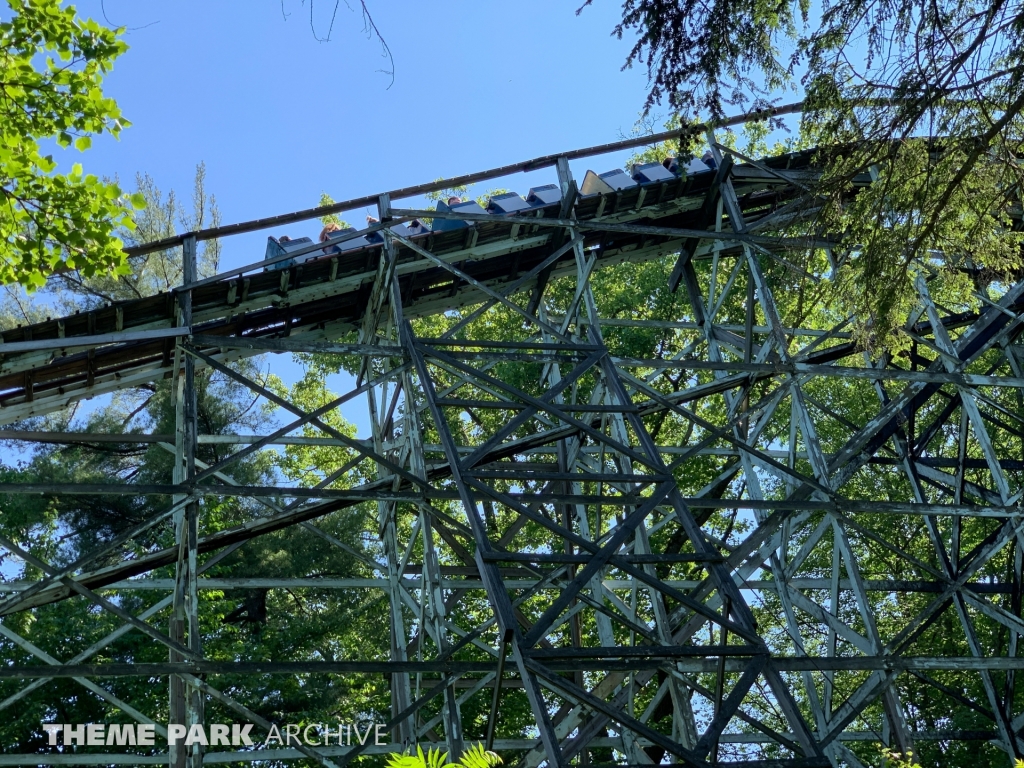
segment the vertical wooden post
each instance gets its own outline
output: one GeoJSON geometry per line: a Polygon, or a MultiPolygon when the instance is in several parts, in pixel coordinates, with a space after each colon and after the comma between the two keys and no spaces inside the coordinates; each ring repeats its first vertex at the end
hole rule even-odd
{"type": "MultiPolygon", "coordinates": [[[[198,620],[197,557],[199,504],[191,488],[195,478],[198,423],[194,358],[186,352],[180,339],[175,352],[175,460],[172,480],[175,485],[189,486],[188,503],[174,518],[178,556],[175,579],[173,609],[169,630],[170,636],[198,655],[202,651],[198,620]]],[[[202,692],[172,674],[170,682],[169,723],[190,726],[204,722],[202,692]]],[[[190,235],[183,243],[183,287],[178,296],[178,327],[190,328],[192,323],[192,289],[185,288],[197,279],[196,238],[190,235]]],[[[169,748],[169,765],[173,768],[199,768],[202,764],[202,746],[197,744],[187,749],[183,744],[171,744],[169,748]]],[[[170,661],[183,661],[181,655],[171,650],[170,661]]],[[[176,502],[185,501],[186,495],[180,494],[175,497],[176,502]]]]}

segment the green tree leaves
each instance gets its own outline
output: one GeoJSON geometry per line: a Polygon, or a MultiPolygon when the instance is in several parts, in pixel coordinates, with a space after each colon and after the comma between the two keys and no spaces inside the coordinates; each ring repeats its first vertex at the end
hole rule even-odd
{"type": "Polygon", "coordinates": [[[41,286],[48,274],[65,266],[89,276],[102,272],[122,273],[126,259],[116,229],[133,229],[132,208],[145,203],[142,199],[126,201],[117,185],[85,173],[78,163],[68,174],[55,173],[56,162],[40,148],[48,141],[85,152],[91,145],[91,136],[106,133],[116,137],[128,124],[114,101],[103,94],[101,80],[128,46],[119,38],[120,30],[106,29],[92,20],[77,18],[74,7],[62,8],[59,0],[7,0],[9,18],[0,20],[0,182],[0,283],[18,282],[30,288],[41,286]]]}
{"type": "Polygon", "coordinates": [[[897,323],[915,298],[914,275],[922,270],[949,280],[971,274],[979,294],[991,280],[1018,279],[1024,271],[1019,228],[1019,191],[1024,175],[1019,159],[1024,132],[1024,51],[1019,43],[1024,17],[1020,3],[895,0],[829,0],[813,5],[808,2],[766,3],[759,0],[624,0],[616,35],[637,34],[627,61],[647,66],[650,88],[645,111],[666,102],[682,125],[723,118],[727,104],[739,109],[768,107],[788,90],[804,93],[801,140],[819,149],[818,161],[826,172],[826,182],[815,188],[821,214],[803,227],[803,233],[828,234],[838,240],[834,253],[841,266],[832,277],[837,303],[851,307],[860,343],[875,348],[904,346],[897,323]]]}

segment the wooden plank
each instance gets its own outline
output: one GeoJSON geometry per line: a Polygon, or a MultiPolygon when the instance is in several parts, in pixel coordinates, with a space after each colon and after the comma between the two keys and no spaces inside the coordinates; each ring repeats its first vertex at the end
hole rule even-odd
{"type": "Polygon", "coordinates": [[[76,336],[54,339],[46,339],[35,341],[12,342],[0,344],[0,356],[32,351],[47,350],[55,350],[98,346],[125,342],[172,338],[187,336],[191,330],[187,328],[170,328],[161,330],[136,331],[82,336],[76,336]]]}

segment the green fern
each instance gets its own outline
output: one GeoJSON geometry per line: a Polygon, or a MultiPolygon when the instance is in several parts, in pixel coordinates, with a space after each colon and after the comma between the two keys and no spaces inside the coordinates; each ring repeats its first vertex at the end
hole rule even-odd
{"type": "Polygon", "coordinates": [[[464,752],[459,761],[460,768],[490,768],[503,762],[501,758],[494,752],[485,750],[482,744],[479,743],[464,752]]]}
{"type": "Polygon", "coordinates": [[[421,768],[424,764],[421,760],[416,757],[404,753],[402,754],[393,753],[388,756],[386,763],[387,768],[421,768]]]}
{"type": "Polygon", "coordinates": [[[399,754],[391,754],[388,758],[386,764],[387,768],[492,768],[504,761],[494,752],[485,750],[482,744],[478,743],[465,751],[462,755],[458,763],[447,763],[448,753],[437,749],[431,749],[425,754],[421,747],[417,746],[415,755],[411,755],[406,752],[399,754]]]}
{"type": "MultiPolygon", "coordinates": [[[[424,763],[424,768],[456,768],[456,766],[447,762],[448,752],[442,752],[438,749],[436,750],[430,749],[427,754],[424,763]]],[[[423,760],[424,756],[421,748],[417,747],[417,751],[420,759],[423,760]]]]}

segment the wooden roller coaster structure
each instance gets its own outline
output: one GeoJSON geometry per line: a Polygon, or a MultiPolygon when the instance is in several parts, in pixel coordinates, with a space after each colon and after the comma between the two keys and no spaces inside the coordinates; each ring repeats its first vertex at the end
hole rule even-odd
{"type": "Polygon", "coordinates": [[[1021,348],[1024,284],[989,286],[977,313],[946,312],[919,281],[920,302],[904,329],[918,341],[910,358],[869,359],[851,338],[844,308],[822,308],[835,322],[826,327],[785,327],[776,301],[794,271],[813,280],[828,279],[836,264],[830,238],[791,237],[786,229],[814,215],[814,152],[749,160],[718,144],[711,131],[712,162],[686,172],[572,177],[570,161],[671,136],[626,141],[272,219],[182,235],[134,251],[182,248],[185,284],[172,291],[0,333],[0,437],[17,440],[164,443],[176,458],[164,485],[6,486],[3,493],[150,494],[170,499],[163,511],[67,566],[48,565],[8,539],[0,545],[38,567],[39,580],[3,583],[0,616],[38,610],[64,599],[88,600],[168,648],[166,664],[95,663],[102,642],[69,661],[53,658],[0,622],[5,640],[39,662],[1,666],[0,675],[27,683],[3,708],[56,677],[73,678],[135,721],[153,720],[93,681],[133,675],[168,679],[171,723],[204,723],[204,704],[213,700],[261,728],[272,724],[217,687],[217,675],[388,675],[392,701],[389,747],[300,745],[234,752],[196,745],[143,754],[3,753],[0,765],[171,765],[301,759],[341,767],[360,755],[437,741],[455,755],[471,740],[514,753],[522,766],[587,764],[597,749],[624,765],[864,766],[854,746],[864,740],[908,753],[921,741],[991,743],[1011,757],[1024,754],[1020,669],[1024,475],[1021,348]],[[202,656],[203,590],[232,588],[231,580],[202,577],[217,559],[258,537],[293,526],[323,537],[315,523],[340,509],[370,504],[369,533],[381,543],[375,579],[245,579],[246,587],[382,589],[390,606],[391,648],[380,661],[217,661],[202,656]],[[84,399],[170,378],[178,413],[176,434],[74,435],[25,430],[19,423],[84,399]],[[202,280],[196,275],[196,242],[363,207],[373,201],[379,222],[335,237],[202,280]],[[236,449],[212,466],[196,460],[197,445],[225,438],[200,433],[194,371],[212,368],[280,407],[288,422],[261,435],[236,436],[236,449]],[[248,356],[298,352],[362,359],[353,390],[310,413],[261,386],[230,364],[248,356]],[[313,441],[355,452],[350,472],[314,487],[246,485],[231,478],[233,461],[290,442],[307,425],[321,430],[313,441]],[[553,168],[555,189],[512,200],[514,211],[399,208],[395,201],[456,183],[553,168]],[[661,315],[638,295],[636,312],[608,316],[594,277],[625,262],[664,264],[665,278],[689,303],[685,316],[661,315]],[[250,496],[264,512],[227,530],[205,531],[203,499],[218,496],[250,496]],[[328,425],[325,414],[358,396],[368,399],[373,435],[357,440],[328,425]],[[502,689],[523,690],[537,723],[534,733],[503,733],[499,714],[502,689]],[[931,543],[930,559],[872,530],[878,517],[901,520],[931,543]],[[615,341],[625,328],[654,330],[663,341],[645,357],[630,357],[615,341]],[[121,608],[117,594],[146,586],[167,596],[140,616],[121,608]],[[949,713],[946,726],[925,730],[913,713],[924,695],[940,699],[949,713]],[[135,536],[173,526],[176,546],[126,555],[135,536]],[[467,732],[459,711],[474,696],[490,701],[487,731],[467,732]],[[936,655],[929,634],[944,614],[955,616],[954,655],[936,655]],[[726,510],[745,523],[723,540],[708,533],[708,519],[726,510]],[[470,599],[490,606],[484,623],[470,627],[456,606],[470,599]],[[414,320],[445,314],[443,336],[418,337],[414,320]],[[805,273],[787,253],[824,253],[818,273],[805,273]],[[501,339],[471,336],[492,315],[506,331],[501,339]],[[899,580],[874,566],[876,553],[905,564],[899,580]],[[573,298],[553,306],[548,288],[563,277],[573,298]],[[981,682],[982,699],[949,679],[952,673],[981,682]],[[409,659],[416,634],[426,637],[427,656],[409,659]],[[867,420],[847,419],[845,403],[856,398],[867,420]],[[498,428],[478,414],[503,413],[498,428]],[[888,479],[906,492],[878,491],[888,479]],[[150,576],[172,566],[173,580],[150,576]],[[428,231],[407,225],[433,218],[428,231]]]}

